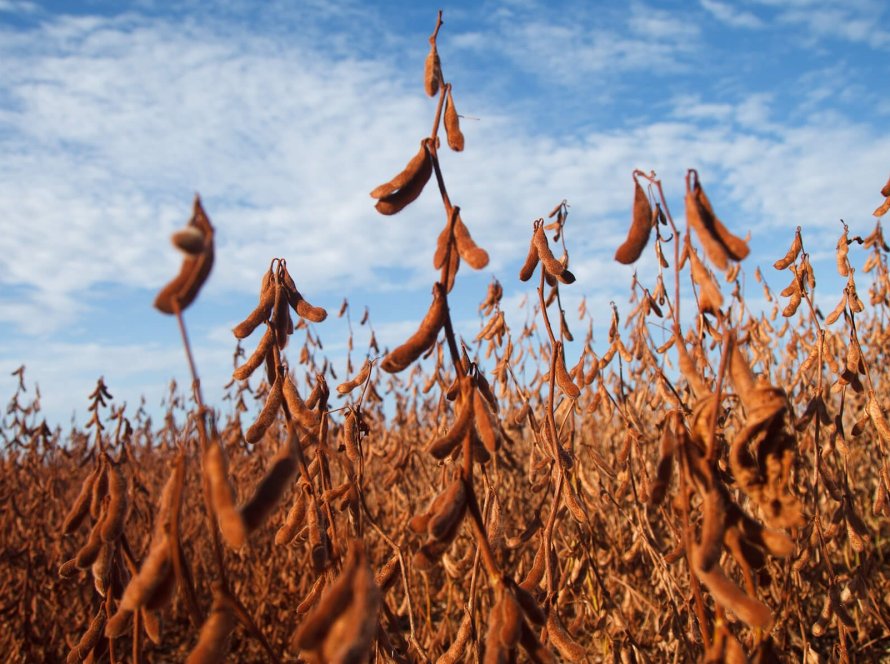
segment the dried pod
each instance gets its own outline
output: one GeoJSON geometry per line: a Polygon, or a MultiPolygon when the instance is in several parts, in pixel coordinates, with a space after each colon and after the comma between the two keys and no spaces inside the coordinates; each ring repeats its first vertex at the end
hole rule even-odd
{"type": "Polygon", "coordinates": [[[464,393],[463,402],[451,426],[446,433],[434,440],[426,450],[438,460],[444,459],[460,444],[469,430],[474,418],[474,400],[467,389],[464,393]]]}
{"type": "Polygon", "coordinates": [[[867,413],[879,435],[881,441],[885,444],[890,444],[890,428],[874,392],[870,390],[868,396],[867,413]]]}
{"type": "Polygon", "coordinates": [[[697,173],[693,168],[687,174],[686,211],[687,221],[694,230],[703,246],[708,257],[719,269],[726,270],[728,266],[728,260],[740,261],[748,255],[750,249],[744,241],[730,233],[715,215],[710,203],[701,186],[697,173]],[[694,178],[694,185],[689,184],[694,178]]]}
{"type": "Polygon", "coordinates": [[[825,320],[825,325],[831,325],[838,320],[845,310],[847,303],[847,296],[845,292],[841,299],[833,310],[828,315],[825,320]]]}
{"type": "Polygon", "coordinates": [[[719,565],[715,565],[709,570],[696,569],[696,574],[708,589],[719,604],[732,612],[748,625],[766,630],[772,623],[772,616],[768,606],[746,594],[725,575],[719,565]]]}
{"type": "Polygon", "coordinates": [[[587,654],[585,649],[575,640],[571,636],[564,627],[559,619],[555,609],[552,608],[546,622],[548,636],[550,641],[564,660],[570,662],[577,662],[584,661],[587,654]]]}
{"type": "Polygon", "coordinates": [[[337,386],[337,390],[338,394],[345,395],[352,391],[357,387],[365,383],[370,375],[371,367],[370,359],[366,359],[361,369],[355,377],[337,386]]]}
{"type": "Polygon", "coordinates": [[[300,527],[303,523],[306,517],[307,500],[304,491],[298,491],[298,494],[282,525],[276,533],[274,541],[276,545],[282,545],[289,544],[296,536],[300,527]]]}
{"type": "Polygon", "coordinates": [[[123,531],[128,506],[127,495],[127,480],[118,464],[109,463],[108,471],[109,499],[106,516],[103,521],[101,535],[104,542],[112,542],[118,539],[123,531]]]}
{"type": "Polygon", "coordinates": [[[344,422],[341,435],[346,451],[347,458],[354,462],[358,462],[361,458],[361,452],[359,446],[360,432],[359,432],[356,412],[352,409],[348,409],[344,422]]]}
{"type": "Polygon", "coordinates": [[[423,168],[425,163],[429,163],[429,153],[427,147],[427,143],[428,139],[424,138],[421,142],[419,150],[409,161],[405,168],[388,182],[380,185],[370,192],[371,197],[377,199],[381,199],[394,193],[405,187],[423,168]]]}
{"type": "Polygon", "coordinates": [[[301,426],[310,431],[314,431],[318,426],[320,422],[319,415],[306,404],[300,396],[294,383],[290,376],[285,376],[283,386],[283,396],[288,412],[301,426]]]}
{"type": "Polygon", "coordinates": [[[329,559],[328,552],[328,540],[323,525],[323,518],[318,503],[313,495],[309,494],[307,498],[307,512],[306,512],[309,537],[310,553],[313,569],[319,573],[324,569],[327,564],[329,559]]]}
{"type": "Polygon", "coordinates": [[[379,186],[371,192],[371,196],[378,199],[375,207],[381,214],[388,215],[396,214],[418,197],[429,180],[432,174],[432,161],[427,144],[428,139],[424,139],[418,152],[409,162],[405,169],[397,175],[389,182],[379,186]]]}
{"type": "Polygon", "coordinates": [[[98,475],[92,485],[90,501],[90,515],[95,519],[99,519],[102,511],[102,504],[104,499],[107,494],[108,487],[107,460],[103,457],[98,467],[98,475]]]}
{"type": "Polygon", "coordinates": [[[570,483],[566,482],[563,487],[563,500],[565,505],[575,520],[581,524],[585,524],[589,522],[589,516],[585,506],[579,497],[575,492],[570,483]]]}
{"type": "Polygon", "coordinates": [[[63,578],[68,578],[72,577],[76,575],[79,569],[76,563],[76,559],[73,558],[66,561],[59,567],[58,572],[59,576],[63,578]]]}
{"type": "Polygon", "coordinates": [[[464,136],[460,128],[459,117],[454,105],[451,87],[449,84],[444,113],[444,124],[446,132],[447,142],[451,149],[458,152],[463,151],[464,147],[464,136]]]}
{"type": "Polygon", "coordinates": [[[213,664],[225,660],[229,649],[229,641],[236,624],[236,618],[231,601],[221,589],[216,589],[209,614],[201,628],[196,646],[191,652],[186,660],[186,664],[213,664]]]}
{"type": "Polygon", "coordinates": [[[247,531],[252,532],[261,526],[278,503],[284,492],[289,486],[297,472],[297,465],[295,449],[299,442],[295,430],[292,426],[288,436],[288,440],[284,442],[274,457],[270,468],[257,485],[253,495],[239,510],[247,531]]]}
{"type": "Polygon", "coordinates": [[[543,539],[537,550],[532,566],[524,579],[519,585],[520,588],[529,592],[538,586],[543,578],[546,569],[545,550],[545,544],[543,539]]]}
{"type": "Polygon", "coordinates": [[[351,600],[348,608],[339,615],[330,627],[321,648],[321,661],[343,664],[359,664],[367,659],[377,632],[381,596],[360,541],[353,541],[350,546],[350,558],[354,557],[354,561],[346,561],[356,568],[352,579],[351,600]]]}
{"type": "Polygon", "coordinates": [[[442,76],[440,59],[438,54],[435,37],[430,37],[430,49],[425,61],[424,76],[424,88],[427,95],[431,97],[436,95],[442,82],[442,76]]]}
{"type": "Polygon", "coordinates": [[[524,282],[529,280],[533,274],[539,262],[539,256],[535,241],[535,235],[533,235],[529,248],[527,256],[519,274],[520,280],[524,282]]]}
{"type": "Polygon", "coordinates": [[[836,251],[836,263],[838,272],[840,276],[847,277],[849,276],[849,270],[848,255],[849,251],[848,232],[847,228],[845,227],[844,232],[837,242],[836,251]]]}
{"type": "Polygon", "coordinates": [[[268,428],[273,422],[281,406],[283,394],[283,385],[284,379],[279,375],[270,389],[263,407],[256,420],[249,428],[245,435],[245,439],[252,444],[256,444],[262,437],[268,428]]]}
{"type": "Polygon", "coordinates": [[[223,537],[230,546],[236,549],[240,548],[246,541],[247,532],[242,518],[235,506],[235,496],[234,491],[229,481],[225,455],[219,438],[214,438],[210,442],[204,455],[204,471],[210,494],[210,501],[214,510],[223,537]]]}
{"type": "Polygon", "coordinates": [[[312,305],[305,299],[297,288],[293,279],[286,269],[283,270],[283,282],[288,304],[302,318],[311,322],[318,323],[323,322],[327,316],[326,310],[321,307],[317,307],[312,305]]]}
{"type": "Polygon", "coordinates": [[[318,603],[298,626],[291,640],[291,644],[295,649],[310,650],[316,650],[321,646],[328,632],[336,620],[348,607],[353,595],[353,583],[358,567],[357,555],[358,545],[354,544],[350,547],[349,557],[336,580],[326,589],[318,603]]]}
{"type": "MultiPolygon", "coordinates": [[[[662,427],[662,434],[660,440],[660,446],[659,459],[656,468],[656,478],[650,488],[650,500],[652,504],[657,505],[663,502],[672,473],[673,458],[677,443],[676,435],[671,421],[666,420],[662,427]]],[[[678,416],[672,415],[671,420],[678,416]]]]}
{"type": "Polygon", "coordinates": [[[214,230],[201,204],[197,194],[194,200],[193,215],[188,225],[203,235],[203,247],[199,253],[185,256],[178,275],[161,290],[155,299],[154,306],[163,313],[172,314],[185,309],[192,303],[209,275],[213,265],[214,257],[214,230]]]}
{"type": "Polygon", "coordinates": [[[791,293],[789,302],[783,310],[782,315],[788,319],[796,313],[802,301],[802,292],[800,288],[795,288],[791,293]]]}
{"type": "Polygon", "coordinates": [[[653,213],[648,197],[638,181],[634,177],[634,199],[631,224],[625,242],[616,250],[615,260],[624,264],[632,264],[638,259],[648,242],[653,224],[653,213]]]}
{"type": "Polygon", "coordinates": [[[131,616],[135,611],[144,606],[153,609],[161,608],[172,595],[176,579],[172,563],[172,548],[169,534],[170,520],[174,509],[175,487],[179,473],[171,473],[162,491],[156,516],[154,530],[149,551],[137,574],[131,578],[124,591],[118,606],[117,612],[107,623],[105,633],[108,638],[117,638],[126,630],[131,616]]]}
{"type": "Polygon", "coordinates": [[[473,632],[471,619],[469,613],[465,613],[454,639],[451,643],[446,651],[436,660],[436,664],[456,664],[463,660],[464,655],[473,632]]]}
{"type": "Polygon", "coordinates": [[[796,233],[789,249],[785,256],[774,263],[774,268],[778,270],[783,270],[789,267],[797,258],[802,248],[799,228],[796,233]]]}
{"type": "Polygon", "coordinates": [[[275,296],[276,290],[273,284],[272,270],[268,270],[265,274],[262,281],[259,304],[247,317],[247,318],[233,328],[233,333],[236,338],[243,339],[247,337],[262,323],[269,320],[275,300],[275,296]]]}
{"type": "Polygon", "coordinates": [[[713,568],[719,560],[722,550],[723,538],[725,530],[726,510],[726,501],[724,495],[718,489],[712,489],[702,494],[703,516],[700,542],[695,551],[696,555],[695,564],[697,569],[706,572],[713,568]]]}
{"type": "Polygon", "coordinates": [[[97,465],[85,478],[83,482],[79,493],[71,507],[67,513],[63,522],[62,531],[65,534],[70,534],[76,530],[89,512],[91,498],[93,490],[93,486],[102,470],[97,465]]]}
{"type": "Polygon", "coordinates": [[[67,664],[75,664],[84,661],[102,637],[106,621],[106,612],[104,606],[100,606],[99,610],[90,623],[87,629],[76,644],[71,650],[67,657],[67,664]]]}
{"type": "Polygon", "coordinates": [[[76,566],[81,569],[86,569],[90,567],[99,555],[103,542],[101,535],[102,525],[105,518],[102,518],[93,525],[86,543],[79,549],[75,556],[76,566]]]}
{"type": "Polygon", "coordinates": [[[708,313],[717,316],[723,303],[723,298],[718,286],[711,274],[704,265],[699,258],[696,251],[690,248],[688,254],[690,262],[692,278],[699,287],[699,304],[700,310],[704,313],[708,313]]]}
{"type": "Polygon", "coordinates": [[[574,275],[567,269],[565,264],[555,258],[550,249],[543,227],[538,226],[535,231],[533,237],[533,241],[537,250],[538,256],[546,271],[563,283],[570,284],[575,281],[574,275]]]}
{"type": "Polygon", "coordinates": [[[564,347],[561,342],[557,342],[556,349],[557,355],[555,365],[555,380],[560,389],[571,399],[577,399],[580,395],[580,389],[572,380],[566,368],[564,352],[564,347]]]}
{"type": "Polygon", "coordinates": [[[520,606],[512,593],[509,589],[505,588],[502,592],[501,598],[499,602],[499,607],[495,606],[495,611],[500,610],[500,625],[499,636],[501,644],[508,650],[512,650],[518,642],[521,631],[521,626],[523,622],[523,614],[520,606]]]}
{"type": "Polygon", "coordinates": [[[489,452],[494,453],[500,448],[500,437],[499,428],[495,419],[486,400],[478,389],[473,390],[474,408],[474,419],[476,431],[482,443],[489,452]]]}
{"type": "Polygon", "coordinates": [[[396,373],[402,371],[415,361],[434,344],[440,330],[444,323],[447,312],[446,298],[441,285],[436,283],[433,288],[433,301],[418,329],[406,342],[389,353],[381,363],[381,368],[390,373],[396,373]]]}
{"type": "Polygon", "coordinates": [[[434,501],[429,511],[430,517],[427,527],[430,536],[439,540],[445,539],[448,533],[454,529],[455,523],[462,519],[466,508],[466,492],[464,482],[459,478],[452,481],[449,485],[434,501]]]}
{"type": "Polygon", "coordinates": [[[478,270],[484,269],[488,265],[489,259],[488,253],[476,245],[461,218],[459,212],[459,207],[455,206],[452,214],[456,215],[456,219],[454,225],[454,235],[460,257],[472,268],[478,270]]]}
{"type": "Polygon", "coordinates": [[[245,380],[262,364],[266,357],[270,352],[275,339],[275,335],[272,326],[269,326],[253,354],[241,365],[234,370],[233,377],[237,380],[245,380]]]}
{"type": "Polygon", "coordinates": [[[401,568],[399,556],[397,553],[392,555],[385,565],[381,568],[375,576],[375,582],[382,592],[385,592],[397,582],[401,568]]]}

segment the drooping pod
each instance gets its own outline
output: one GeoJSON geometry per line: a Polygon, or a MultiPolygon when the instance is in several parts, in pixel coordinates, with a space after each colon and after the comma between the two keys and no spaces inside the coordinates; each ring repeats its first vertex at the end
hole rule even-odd
{"type": "Polygon", "coordinates": [[[555,608],[551,608],[550,614],[547,619],[547,632],[550,641],[564,660],[570,662],[577,662],[584,661],[587,654],[585,649],[570,635],[560,621],[555,608]]]}
{"type": "Polygon", "coordinates": [[[295,447],[300,444],[293,424],[287,439],[273,458],[271,467],[257,485],[253,495],[239,510],[247,532],[252,532],[261,526],[275,507],[297,472],[297,465],[295,447]]]}
{"type": "Polygon", "coordinates": [[[124,591],[116,612],[106,624],[105,633],[108,638],[117,638],[125,632],[133,613],[144,606],[153,609],[161,608],[172,595],[176,580],[172,562],[172,547],[169,533],[170,521],[174,508],[174,488],[176,483],[177,473],[171,473],[162,491],[149,551],[137,574],[131,578],[124,591]]]}
{"type": "Polygon", "coordinates": [[[231,601],[219,587],[214,592],[213,602],[209,614],[201,628],[196,646],[191,652],[186,660],[186,664],[213,664],[224,661],[229,649],[230,636],[236,625],[236,618],[231,601]]]}
{"type": "Polygon", "coordinates": [[[76,530],[89,512],[90,504],[94,485],[101,471],[98,465],[86,476],[83,482],[79,493],[65,517],[62,527],[63,534],[70,534],[76,530]]]}
{"type": "Polygon", "coordinates": [[[233,377],[237,380],[245,380],[262,364],[270,350],[275,340],[275,335],[272,326],[269,326],[253,354],[241,365],[234,370],[233,377]]]}
{"type": "Polygon", "coordinates": [[[202,235],[203,245],[199,253],[185,255],[179,274],[162,289],[155,299],[154,306],[163,313],[171,314],[186,309],[194,300],[210,273],[214,260],[214,230],[200,202],[200,198],[196,195],[194,200],[193,213],[189,225],[202,235]]]}
{"type": "Polygon", "coordinates": [[[489,262],[489,256],[487,252],[476,244],[462,220],[459,213],[459,207],[454,207],[456,218],[454,225],[454,235],[460,257],[470,265],[473,269],[480,270],[485,268],[489,262]]]}
{"type": "Polygon", "coordinates": [[[106,620],[106,614],[104,606],[100,606],[99,610],[90,623],[87,629],[76,644],[71,650],[67,658],[67,664],[75,664],[86,659],[89,654],[99,641],[102,635],[106,620]]]}
{"type": "Polygon", "coordinates": [[[529,280],[532,276],[540,260],[535,242],[535,236],[533,235],[525,261],[520,270],[519,276],[520,280],[524,282],[529,280]]]}
{"type": "Polygon", "coordinates": [[[107,512],[102,524],[101,535],[104,542],[112,542],[118,539],[123,531],[124,524],[127,514],[128,503],[127,496],[128,484],[119,464],[109,463],[108,469],[109,499],[107,512]]]}
{"type": "Polygon", "coordinates": [[[444,124],[446,132],[447,142],[450,148],[457,152],[463,151],[464,147],[464,136],[460,128],[459,117],[453,102],[451,86],[449,84],[446,100],[444,115],[444,124]]]}
{"type": "Polygon", "coordinates": [[[687,222],[695,231],[701,242],[709,259],[721,270],[727,270],[729,260],[740,261],[748,255],[749,249],[746,242],[730,233],[715,214],[698,178],[698,174],[693,168],[687,174],[686,210],[687,222]]]}
{"type": "Polygon", "coordinates": [[[648,242],[653,225],[653,213],[648,197],[638,181],[634,178],[635,189],[631,223],[626,240],[617,250],[614,257],[616,261],[625,264],[632,264],[639,258],[648,242]]]}
{"type": "Polygon", "coordinates": [[[427,95],[431,97],[435,96],[438,92],[442,79],[441,64],[436,45],[435,37],[430,37],[430,49],[425,61],[424,74],[424,88],[427,95]]]}
{"type": "Polygon", "coordinates": [[[318,323],[323,322],[327,317],[327,312],[324,308],[311,305],[303,296],[297,288],[293,279],[285,267],[283,271],[282,279],[286,297],[289,304],[300,317],[311,322],[318,323]]]}
{"type": "Polygon", "coordinates": [[[211,502],[221,531],[226,541],[232,548],[239,549],[246,541],[247,532],[243,521],[235,506],[235,496],[234,491],[229,481],[226,460],[219,438],[212,439],[204,455],[204,470],[209,485],[211,502]]]}
{"type": "Polygon", "coordinates": [[[249,428],[245,435],[245,439],[252,444],[257,443],[275,419],[279,409],[281,407],[283,386],[284,379],[279,375],[270,389],[263,407],[256,420],[249,428]]]}
{"type": "Polygon", "coordinates": [[[433,289],[433,301],[418,329],[406,342],[389,353],[381,363],[381,368],[390,373],[396,373],[402,371],[416,360],[435,343],[437,336],[445,321],[446,313],[446,301],[441,284],[435,283],[433,289]]]}
{"type": "Polygon", "coordinates": [[[364,384],[369,377],[372,365],[369,359],[366,359],[359,372],[351,379],[344,382],[337,386],[337,392],[341,395],[345,395],[351,392],[360,385],[364,384]]]}
{"type": "Polygon", "coordinates": [[[371,192],[371,197],[379,199],[375,206],[380,214],[389,215],[396,214],[418,197],[429,180],[432,174],[432,159],[429,152],[428,143],[429,139],[424,138],[419,151],[409,162],[403,170],[387,183],[380,185],[371,192]]]}
{"type": "Polygon", "coordinates": [[[233,330],[234,336],[239,339],[243,339],[247,337],[262,323],[268,320],[271,315],[275,297],[275,289],[273,283],[273,274],[270,269],[264,276],[262,282],[259,302],[256,308],[240,323],[233,330]]]}
{"type": "Polygon", "coordinates": [[[473,421],[475,408],[473,396],[472,397],[471,388],[463,390],[463,401],[453,423],[446,433],[436,438],[429,446],[427,450],[431,455],[440,460],[446,458],[462,441],[464,437],[468,432],[473,421]]]}
{"type": "Polygon", "coordinates": [[[574,283],[575,279],[574,275],[570,272],[562,262],[556,259],[551,250],[542,226],[538,226],[535,230],[533,237],[533,242],[537,250],[538,256],[547,273],[551,275],[563,283],[568,284],[574,283]]]}

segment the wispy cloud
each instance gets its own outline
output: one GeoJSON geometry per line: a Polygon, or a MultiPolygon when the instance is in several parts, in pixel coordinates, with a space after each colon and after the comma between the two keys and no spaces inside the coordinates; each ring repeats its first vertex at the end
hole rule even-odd
{"type": "Polygon", "coordinates": [[[765,27],[764,21],[755,14],[749,11],[739,9],[732,4],[715,0],[700,0],[701,6],[719,21],[732,27],[754,29],[765,27]]]}

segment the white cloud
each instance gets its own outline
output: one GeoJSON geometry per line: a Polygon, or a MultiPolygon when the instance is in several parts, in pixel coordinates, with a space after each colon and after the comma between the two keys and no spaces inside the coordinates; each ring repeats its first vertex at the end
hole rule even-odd
{"type": "Polygon", "coordinates": [[[782,0],[756,0],[760,4],[770,6],[776,10],[775,20],[780,24],[806,28],[807,38],[811,45],[817,46],[821,38],[834,39],[842,39],[850,42],[866,44],[870,47],[884,49],[890,46],[890,36],[885,29],[887,5],[879,0],[797,0],[793,2],[782,0]]]}
{"type": "Polygon", "coordinates": [[[568,86],[590,86],[596,82],[615,81],[623,72],[644,71],[656,66],[662,71],[677,71],[689,66],[689,56],[700,44],[700,27],[686,16],[638,3],[631,4],[630,11],[575,6],[559,11],[537,3],[532,3],[520,12],[493,15],[485,30],[455,37],[454,44],[459,48],[505,56],[515,65],[547,82],[556,81],[568,86]]]}
{"type": "Polygon", "coordinates": [[[715,0],[700,0],[701,6],[719,21],[733,27],[752,29],[756,29],[764,27],[764,23],[758,16],[751,12],[738,9],[731,4],[715,0]]]}
{"type": "Polygon", "coordinates": [[[20,0],[0,0],[0,13],[10,13],[33,14],[37,13],[39,11],[39,7],[36,3],[20,0]]]}

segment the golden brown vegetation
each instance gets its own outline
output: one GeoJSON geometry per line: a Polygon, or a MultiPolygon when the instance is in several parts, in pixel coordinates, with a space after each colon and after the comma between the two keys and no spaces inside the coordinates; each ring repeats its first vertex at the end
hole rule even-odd
{"type": "MultiPolygon", "coordinates": [[[[826,318],[814,304],[815,277],[800,228],[775,268],[791,281],[777,298],[756,268],[766,306],[753,308],[743,290],[748,245],[719,221],[693,170],[687,178],[685,230],[676,225],[655,174],[635,171],[631,229],[615,260],[632,264],[644,254],[654,229],[657,272],[651,290],[635,279],[624,328],[613,305],[606,352],[596,354],[591,324],[575,352],[560,289],[574,283],[566,248],[567,203],[533,224],[522,281],[538,276],[537,299],[522,330],[509,330],[501,307],[502,287],[493,281],[479,310],[485,319],[475,340],[458,339],[447,301],[462,261],[479,270],[489,262],[447,194],[438,156],[440,117],[454,151],[465,146],[436,46],[439,16],[426,65],[425,90],[439,97],[433,129],[403,172],[373,191],[380,213],[394,214],[416,199],[434,173],[445,214],[432,263],[440,272],[417,332],[384,355],[372,335],[365,361],[331,392],[326,377],[337,380],[313,326],[328,315],[302,298],[284,260],[274,258],[262,280],[258,305],[234,331],[236,339],[259,338],[250,357],[237,356],[225,415],[205,407],[182,316],[208,276],[213,255],[213,227],[197,199],[192,223],[173,240],[186,253],[181,273],[157,296],[156,307],[178,318],[194,380],[189,398],[172,388],[164,426],[109,404],[111,397],[101,379],[91,398],[89,425],[64,435],[39,421],[39,399],[27,403],[23,371],[3,424],[2,594],[0,648],[11,661],[305,661],[309,662],[610,661],[874,661],[890,652],[887,540],[890,426],[885,417],[890,276],[880,222],[868,237],[850,237],[846,224],[837,246],[837,268],[847,282],[838,305],[826,318]],[[866,252],[862,271],[871,281],[865,305],[856,287],[852,248],[866,252]],[[305,341],[299,352],[284,352],[298,331],[305,341]]],[[[579,320],[593,320],[582,303],[579,320]]]]}

